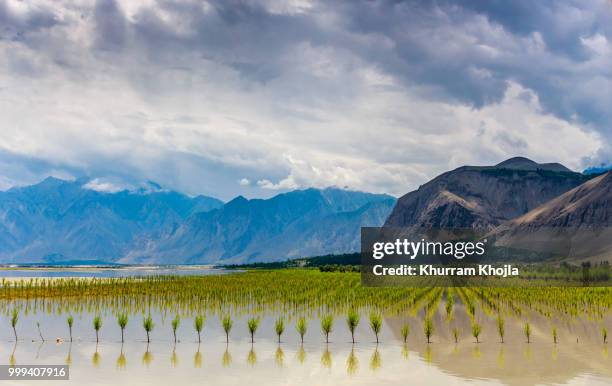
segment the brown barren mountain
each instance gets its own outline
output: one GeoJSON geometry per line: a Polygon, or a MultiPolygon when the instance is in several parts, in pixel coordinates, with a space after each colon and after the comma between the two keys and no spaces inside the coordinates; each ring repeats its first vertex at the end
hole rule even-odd
{"type": "Polygon", "coordinates": [[[386,222],[385,227],[463,228],[490,230],[506,221],[520,216],[548,201],[584,183],[589,178],[580,173],[573,172],[562,165],[557,163],[539,164],[524,157],[515,157],[493,166],[464,166],[441,175],[400,198],[386,222]]]}
{"type": "Polygon", "coordinates": [[[592,179],[577,187],[555,198],[532,210],[524,215],[503,224],[491,233],[496,237],[496,245],[551,253],[560,257],[578,258],[597,257],[608,260],[612,255],[612,171],[592,179]]]}

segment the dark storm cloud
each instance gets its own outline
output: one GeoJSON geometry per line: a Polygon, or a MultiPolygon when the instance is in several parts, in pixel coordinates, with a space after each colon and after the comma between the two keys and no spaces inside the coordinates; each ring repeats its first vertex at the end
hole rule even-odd
{"type": "Polygon", "coordinates": [[[343,3],[340,11],[349,29],[361,34],[380,34],[393,42],[393,48],[385,52],[371,52],[370,59],[379,63],[382,67],[404,79],[407,83],[433,85],[446,95],[478,107],[500,99],[506,86],[506,80],[514,80],[536,91],[546,109],[567,120],[576,114],[582,122],[591,123],[608,134],[612,115],[612,110],[598,102],[604,97],[610,97],[611,77],[610,68],[603,74],[601,68],[590,68],[586,65],[596,54],[583,43],[583,39],[599,34],[607,38],[609,46],[612,36],[612,4],[603,0],[566,2],[554,1],[502,1],[372,2],[356,6],[351,3],[343,3]],[[591,78],[605,76],[601,89],[585,93],[575,93],[576,88],[591,78]],[[535,47],[541,37],[543,47],[535,47]]]}
{"type": "MultiPolygon", "coordinates": [[[[240,1],[211,1],[206,8],[198,1],[177,4],[164,1],[158,2],[158,8],[173,16],[172,22],[163,21],[154,8],[144,8],[137,13],[130,25],[135,35],[135,44],[142,45],[149,54],[163,60],[180,61],[182,52],[197,52],[203,58],[225,64],[242,73],[247,80],[268,81],[286,70],[281,59],[286,52],[302,42],[345,50],[393,75],[403,82],[405,87],[426,86],[425,97],[446,99],[479,107],[500,100],[510,79],[536,91],[546,109],[565,119],[574,117],[608,134],[612,111],[600,102],[611,95],[610,69],[606,73],[587,64],[597,55],[582,40],[600,34],[611,42],[612,38],[612,8],[606,0],[561,2],[555,1],[447,1],[425,2],[420,1],[318,2],[306,13],[274,14],[264,3],[240,1]],[[604,82],[598,90],[575,91],[591,79],[604,76],[604,82]]],[[[121,47],[125,39],[127,21],[113,1],[98,1],[95,10],[95,21],[101,48],[121,47]]]]}
{"type": "Polygon", "coordinates": [[[50,28],[59,23],[59,21],[51,8],[43,7],[38,7],[34,8],[25,15],[20,15],[12,12],[8,6],[6,0],[0,1],[0,35],[1,39],[18,40],[22,40],[25,35],[50,28]]]}
{"type": "Polygon", "coordinates": [[[97,48],[104,50],[121,50],[125,44],[127,29],[127,22],[124,15],[115,0],[97,0],[94,9],[93,15],[96,34],[95,39],[97,48]]]}
{"type": "Polygon", "coordinates": [[[198,54],[200,58],[229,66],[242,73],[247,80],[266,81],[279,75],[284,70],[279,58],[296,44],[302,41],[312,41],[318,33],[310,20],[303,16],[277,15],[269,12],[261,4],[235,1],[208,2],[206,8],[200,1],[176,3],[160,2],[159,9],[172,17],[172,22],[164,21],[155,9],[143,9],[134,16],[132,25],[135,43],[145,49],[147,53],[164,61],[173,61],[177,52],[181,53],[198,54]]]}

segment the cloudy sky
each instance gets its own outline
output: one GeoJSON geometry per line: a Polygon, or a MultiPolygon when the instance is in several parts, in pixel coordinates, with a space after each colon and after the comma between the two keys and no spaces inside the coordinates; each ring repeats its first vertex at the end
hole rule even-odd
{"type": "Polygon", "coordinates": [[[277,1],[51,0],[0,0],[0,189],[36,182],[49,175],[65,178],[92,177],[90,187],[106,191],[139,184],[147,180],[191,194],[207,194],[227,200],[239,194],[249,197],[267,197],[292,188],[336,186],[401,195],[443,171],[465,164],[493,164],[519,154],[541,162],[559,161],[574,169],[612,162],[612,4],[611,0],[541,1],[323,1],[296,0],[277,1]]]}

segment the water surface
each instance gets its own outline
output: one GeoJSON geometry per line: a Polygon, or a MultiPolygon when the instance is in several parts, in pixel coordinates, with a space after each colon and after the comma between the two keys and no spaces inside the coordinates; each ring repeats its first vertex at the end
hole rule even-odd
{"type": "Polygon", "coordinates": [[[356,345],[352,344],[344,319],[338,314],[328,345],[319,329],[319,320],[315,317],[309,321],[309,328],[302,346],[293,321],[288,321],[280,345],[274,332],[275,315],[264,316],[252,344],[246,326],[247,315],[235,319],[228,344],[217,314],[208,314],[202,338],[202,344],[198,344],[192,318],[183,317],[177,333],[178,343],[174,344],[170,321],[175,316],[157,311],[152,314],[155,324],[149,345],[142,327],[142,315],[130,315],[124,345],[120,340],[120,330],[112,314],[104,314],[99,345],[95,341],[95,333],[92,327],[93,312],[86,311],[75,316],[73,344],[69,343],[65,316],[39,312],[22,315],[18,327],[19,341],[15,346],[8,321],[3,317],[5,327],[0,332],[0,364],[71,364],[71,381],[39,381],[35,384],[132,385],[188,385],[195,384],[232,385],[243,383],[269,385],[397,385],[401,384],[422,385],[472,384],[481,385],[528,385],[532,384],[601,385],[612,383],[612,363],[607,346],[598,341],[597,334],[582,334],[592,328],[589,324],[577,323],[560,328],[560,342],[555,345],[549,337],[545,323],[534,319],[533,343],[527,344],[522,336],[520,320],[508,320],[505,344],[500,343],[493,324],[485,324],[480,343],[476,344],[460,317],[449,323],[440,314],[435,317],[435,330],[431,345],[425,342],[419,318],[385,318],[380,344],[376,344],[364,314],[356,335],[356,345]],[[412,331],[405,346],[398,335],[399,324],[406,320],[412,325],[412,331]],[[461,337],[456,345],[449,331],[451,325],[461,327],[461,337]],[[41,343],[36,326],[37,321],[46,340],[41,343]]]}
{"type": "Polygon", "coordinates": [[[208,275],[217,275],[235,271],[230,271],[205,265],[197,266],[137,266],[115,267],[64,267],[32,268],[20,267],[0,269],[0,278],[57,278],[62,277],[66,278],[70,277],[85,278],[89,277],[104,278],[131,277],[137,277],[161,275],[195,276],[208,275]]]}

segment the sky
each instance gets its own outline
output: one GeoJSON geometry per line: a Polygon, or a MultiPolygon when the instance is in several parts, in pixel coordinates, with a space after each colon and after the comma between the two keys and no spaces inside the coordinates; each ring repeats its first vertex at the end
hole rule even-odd
{"type": "Polygon", "coordinates": [[[48,176],[70,179],[89,177],[88,188],[105,191],[136,187],[148,180],[191,195],[204,194],[226,200],[236,196],[267,197],[292,189],[333,186],[400,196],[443,172],[462,165],[492,165],[519,154],[540,162],[560,162],[575,170],[612,163],[612,4],[611,0],[526,1],[351,1],[269,0],[258,1],[72,0],[0,0],[0,189],[35,183],[48,176]]]}

